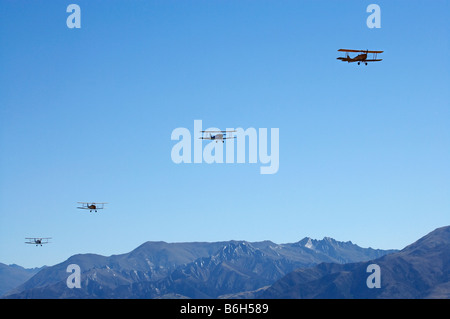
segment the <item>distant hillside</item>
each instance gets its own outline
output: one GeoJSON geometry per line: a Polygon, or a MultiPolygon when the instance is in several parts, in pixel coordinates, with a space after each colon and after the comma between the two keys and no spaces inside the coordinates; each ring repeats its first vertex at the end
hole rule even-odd
{"type": "Polygon", "coordinates": [[[12,289],[24,283],[25,282],[38,272],[42,268],[37,268],[27,269],[20,266],[14,264],[12,265],[7,265],[0,262],[0,296],[6,293],[12,289]]]}
{"type": "Polygon", "coordinates": [[[370,261],[345,264],[323,263],[309,269],[298,269],[283,277],[268,288],[251,296],[253,297],[274,299],[275,298],[372,298],[450,298],[450,225],[435,230],[402,250],[370,261]],[[377,264],[380,268],[381,287],[369,289],[366,283],[367,277],[371,274],[366,271],[369,264],[377,264]]]}
{"type": "Polygon", "coordinates": [[[350,242],[340,242],[330,238],[319,240],[305,238],[296,243],[286,244],[278,244],[268,241],[250,243],[245,241],[176,243],[156,242],[147,242],[129,253],[107,257],[93,254],[74,255],[64,262],[42,270],[29,280],[12,291],[5,297],[11,298],[217,298],[223,295],[231,295],[247,291],[252,291],[271,284],[297,268],[310,267],[323,262],[342,263],[369,260],[394,252],[369,248],[362,248],[350,242]],[[81,270],[81,288],[68,289],[66,282],[69,275],[66,271],[68,264],[78,264],[81,270]]]}

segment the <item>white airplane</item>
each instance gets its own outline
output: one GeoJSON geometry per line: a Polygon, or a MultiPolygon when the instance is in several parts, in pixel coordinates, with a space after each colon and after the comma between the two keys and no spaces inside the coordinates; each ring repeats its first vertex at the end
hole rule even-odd
{"type": "Polygon", "coordinates": [[[24,243],[29,244],[35,244],[36,246],[40,245],[41,246],[44,244],[48,244],[49,242],[48,240],[52,238],[50,237],[48,238],[24,238],[28,240],[28,241],[24,243]]]}
{"type": "Polygon", "coordinates": [[[200,137],[199,139],[212,140],[218,141],[222,141],[222,143],[224,143],[224,139],[232,139],[237,137],[235,136],[227,136],[226,137],[227,133],[231,133],[236,132],[235,130],[231,131],[210,131],[206,130],[208,131],[201,131],[201,133],[207,133],[207,135],[205,136],[200,137]],[[211,133],[215,133],[214,135],[211,133]]]}

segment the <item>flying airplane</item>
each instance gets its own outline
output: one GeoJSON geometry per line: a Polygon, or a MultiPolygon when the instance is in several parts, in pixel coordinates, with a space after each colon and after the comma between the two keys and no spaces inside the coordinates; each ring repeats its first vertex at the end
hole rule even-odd
{"type": "Polygon", "coordinates": [[[203,136],[198,139],[212,140],[218,141],[222,141],[222,143],[224,143],[224,139],[232,139],[237,137],[235,136],[227,137],[226,134],[236,132],[235,130],[231,131],[210,131],[206,130],[208,131],[201,131],[201,133],[207,133],[207,136],[203,136]],[[210,134],[212,133],[217,133],[214,135],[210,134]]]}
{"type": "Polygon", "coordinates": [[[47,240],[51,239],[50,237],[48,238],[24,238],[28,240],[28,241],[24,243],[29,244],[35,244],[36,246],[40,245],[41,246],[44,244],[46,244],[50,242],[47,240]]]}
{"type": "Polygon", "coordinates": [[[341,62],[346,62],[350,63],[353,62],[357,62],[358,66],[362,62],[364,62],[366,66],[368,61],[369,62],[375,62],[382,61],[382,59],[377,59],[377,54],[385,52],[383,51],[358,50],[340,49],[337,51],[342,52],[347,52],[347,53],[346,57],[338,57],[337,59],[343,61],[341,62]],[[352,58],[349,56],[348,52],[352,52],[359,53],[356,57],[352,58]],[[368,55],[368,53],[369,53],[373,54],[372,59],[367,59],[368,55]]]}
{"type": "Polygon", "coordinates": [[[98,209],[102,209],[104,208],[104,204],[108,204],[107,203],[103,203],[85,202],[77,202],[83,205],[82,206],[76,208],[83,209],[89,209],[91,213],[94,210],[96,213],[98,209]]]}

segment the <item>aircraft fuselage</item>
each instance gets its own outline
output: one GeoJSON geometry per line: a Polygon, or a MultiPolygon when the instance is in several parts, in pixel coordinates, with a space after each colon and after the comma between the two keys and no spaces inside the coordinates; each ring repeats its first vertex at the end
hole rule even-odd
{"type": "Polygon", "coordinates": [[[356,58],[350,59],[353,60],[348,62],[362,61],[365,61],[367,58],[367,54],[363,53],[365,54],[360,54],[355,57],[356,58]]]}

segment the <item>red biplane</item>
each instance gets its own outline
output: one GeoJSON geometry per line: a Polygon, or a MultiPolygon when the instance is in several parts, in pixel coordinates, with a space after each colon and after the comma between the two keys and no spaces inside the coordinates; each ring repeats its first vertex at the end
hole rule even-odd
{"type": "Polygon", "coordinates": [[[358,66],[362,62],[364,62],[366,66],[368,61],[369,62],[375,62],[382,61],[382,59],[377,59],[377,54],[385,52],[383,51],[359,50],[339,49],[338,51],[341,52],[347,52],[346,57],[338,57],[337,59],[342,61],[345,62],[351,63],[352,62],[357,62],[358,66]],[[348,53],[348,52],[361,53],[356,56],[357,57],[351,58],[348,53]],[[373,54],[372,59],[368,59],[368,55],[369,53],[373,54]]]}

